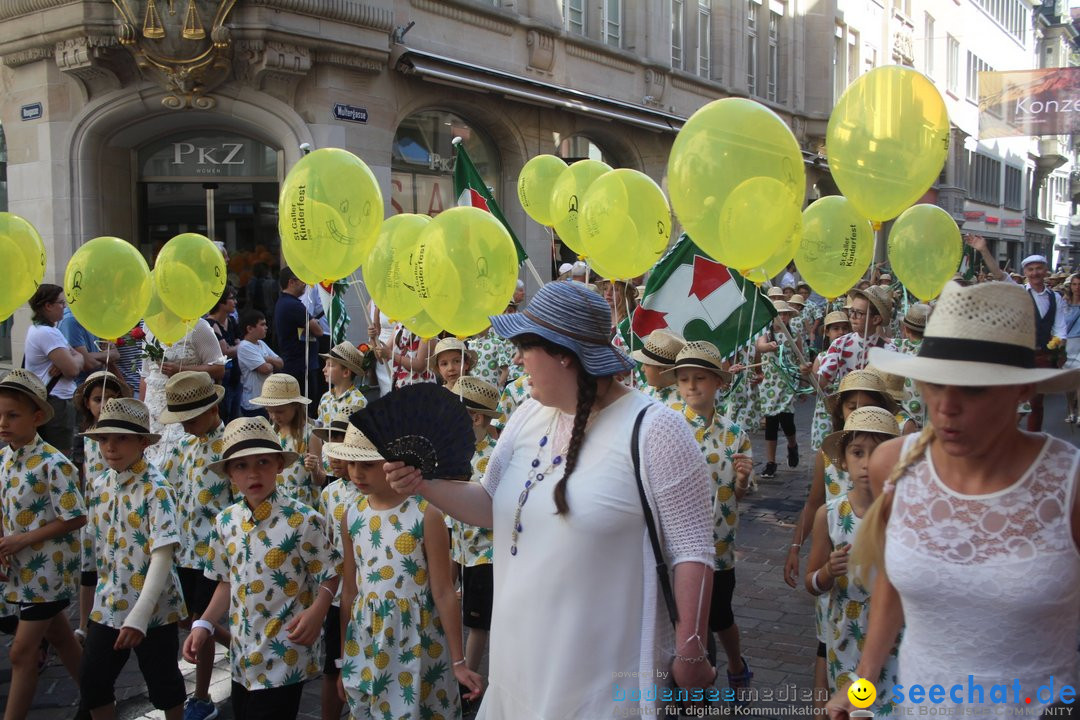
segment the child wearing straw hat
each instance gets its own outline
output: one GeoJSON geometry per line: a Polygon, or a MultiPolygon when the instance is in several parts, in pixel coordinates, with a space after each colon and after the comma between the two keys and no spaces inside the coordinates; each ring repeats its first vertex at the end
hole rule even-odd
{"type": "Polygon", "coordinates": [[[469,375],[476,364],[477,356],[475,352],[467,347],[466,343],[454,337],[447,337],[439,340],[435,346],[428,361],[430,369],[437,375],[442,384],[449,388],[460,377],[469,375]]]}
{"type": "Polygon", "coordinates": [[[76,592],[77,582],[73,572],[80,566],[81,548],[79,529],[88,522],[83,499],[78,487],[78,472],[72,463],[54,447],[43,441],[37,431],[53,414],[45,385],[32,373],[18,368],[0,379],[0,440],[8,445],[0,453],[0,569],[8,576],[3,588],[3,599],[18,612],[19,621],[10,653],[12,673],[6,713],[12,717],[25,717],[31,705],[38,680],[38,652],[43,638],[48,638],[73,678],[78,676],[80,649],[63,612],[76,592]]]}
{"type": "MultiPolygon", "coordinates": [[[[869,478],[870,456],[881,442],[899,435],[899,428],[892,414],[884,408],[863,407],[853,411],[844,423],[843,430],[830,434],[824,441],[822,451],[834,465],[842,468],[851,479],[851,489],[844,495],[830,500],[817,510],[813,523],[812,542],[804,583],[807,590],[814,596],[828,597],[825,629],[829,691],[834,693],[839,684],[849,684],[859,678],[854,673],[862,653],[869,622],[872,580],[860,578],[847,563],[859,525],[873,501],[869,478]]],[[[896,683],[896,649],[895,645],[879,676],[871,680],[878,686],[893,687],[896,683]]],[[[881,701],[875,711],[883,715],[892,715],[892,702],[885,702],[886,693],[881,693],[881,701]]]]}
{"type": "Polygon", "coordinates": [[[203,572],[218,585],[203,616],[192,622],[192,630],[184,645],[184,658],[192,663],[215,629],[210,621],[229,613],[233,713],[236,720],[295,719],[305,683],[319,674],[320,638],[325,617],[338,585],[336,570],[338,559],[328,540],[322,515],[281,491],[281,472],[299,458],[296,452],[282,449],[277,436],[265,418],[239,418],[226,425],[221,459],[209,465],[210,470],[233,482],[244,498],[218,513],[203,572]]]}
{"type": "MultiPolygon", "coordinates": [[[[165,387],[166,410],[158,417],[162,424],[182,424],[185,434],[178,446],[171,451],[161,469],[177,493],[177,511],[181,529],[182,542],[176,554],[176,563],[185,603],[192,618],[203,615],[217,584],[205,577],[202,570],[213,532],[215,515],[235,501],[231,484],[209,469],[209,465],[220,460],[224,447],[224,428],[220,415],[220,405],[226,390],[214,383],[206,372],[183,371],[171,376],[165,387]]],[[[208,694],[214,660],[214,646],[208,643],[201,650],[196,662],[195,689],[185,708],[185,720],[208,720],[218,713],[208,694]]]]}
{"type": "Polygon", "coordinates": [[[252,404],[266,408],[282,449],[294,453],[300,460],[286,465],[280,477],[282,493],[319,510],[319,494],[324,478],[322,463],[322,443],[317,436],[312,435],[313,425],[309,422],[305,408],[310,402],[301,392],[298,382],[293,376],[283,373],[275,373],[265,380],[261,394],[251,400],[252,404]]]}
{"type": "Polygon", "coordinates": [[[327,427],[337,414],[349,414],[366,406],[366,399],[355,383],[357,377],[362,377],[365,373],[363,368],[364,356],[352,343],[346,340],[330,349],[328,353],[319,355],[326,360],[323,372],[329,388],[319,401],[317,412],[318,426],[327,427]]]}
{"type": "Polygon", "coordinates": [[[751,445],[747,434],[718,410],[717,394],[721,387],[731,381],[731,374],[722,369],[723,359],[714,344],[702,341],[687,342],[679,353],[673,366],[668,372],[676,377],[681,402],[672,407],[682,413],[691,427],[708,466],[713,483],[713,537],[715,556],[712,597],[709,618],[710,631],[718,635],[728,658],[727,674],[729,686],[736,689],[748,687],[753,674],[741,653],[740,639],[731,604],[735,587],[735,539],[738,521],[738,502],[748,490],[753,465],[751,445]]]}
{"type": "Polygon", "coordinates": [[[642,347],[630,353],[631,358],[637,362],[645,380],[645,384],[639,389],[659,402],[669,405],[679,400],[676,380],[673,374],[666,372],[672,368],[679,352],[685,345],[685,340],[665,330],[655,330],[646,337],[642,347]]]}
{"type": "Polygon", "coordinates": [[[774,300],[773,305],[779,315],[773,321],[773,328],[756,340],[756,348],[761,357],[764,378],[759,387],[760,409],[766,419],[765,435],[766,439],[766,464],[761,474],[761,478],[774,478],[777,470],[776,458],[778,430],[783,429],[787,442],[787,462],[789,467],[797,467],[799,462],[794,413],[794,402],[798,389],[799,378],[795,363],[798,361],[792,359],[798,340],[787,325],[795,319],[796,310],[783,300],[774,300]],[[785,368],[782,355],[787,353],[790,370],[785,368]]]}
{"type": "Polygon", "coordinates": [[[187,616],[173,560],[183,541],[176,511],[176,495],[164,475],[143,456],[146,449],[162,437],[150,431],[150,417],[145,404],[128,397],[106,401],[96,424],[85,433],[98,440],[110,469],[102,478],[99,494],[91,510],[99,580],[87,633],[80,674],[80,711],[110,718],[115,711],[114,684],[134,648],[152,704],[170,720],[180,720],[187,691],[177,663],[179,621],[187,616]]]}

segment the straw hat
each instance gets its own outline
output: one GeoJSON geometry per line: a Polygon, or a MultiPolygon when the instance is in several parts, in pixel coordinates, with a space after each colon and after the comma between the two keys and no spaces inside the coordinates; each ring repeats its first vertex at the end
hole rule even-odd
{"type": "Polygon", "coordinates": [[[267,454],[277,454],[282,456],[286,468],[299,459],[299,453],[282,450],[280,442],[269,421],[264,417],[243,417],[233,420],[225,427],[223,439],[224,445],[221,460],[208,465],[209,470],[224,476],[226,464],[230,461],[249,456],[267,454]]]}
{"type": "Polygon", "coordinates": [[[852,412],[845,422],[843,430],[829,434],[822,443],[821,449],[830,459],[834,466],[839,466],[840,460],[839,453],[840,445],[845,436],[851,433],[862,432],[878,434],[890,437],[897,437],[900,433],[900,429],[894,415],[885,409],[876,407],[861,407],[852,412]]]}
{"type": "Polygon", "coordinates": [[[904,394],[904,385],[905,379],[903,376],[891,374],[872,366],[867,368],[867,371],[875,373],[880,377],[886,388],[888,395],[894,400],[899,403],[903,402],[904,394]]]}
{"type": "Polygon", "coordinates": [[[864,290],[854,290],[853,293],[858,297],[863,297],[875,308],[882,319],[882,324],[886,325],[891,321],[892,315],[892,299],[891,294],[887,288],[880,286],[872,286],[864,290]]]}
{"type": "Polygon", "coordinates": [[[783,290],[778,286],[773,286],[768,289],[767,295],[770,299],[783,298],[784,296],[783,290]]]}
{"type": "Polygon", "coordinates": [[[829,313],[825,316],[824,323],[825,328],[835,324],[850,324],[850,319],[846,312],[842,311],[834,311],[829,313]]]}
{"type": "Polygon", "coordinates": [[[82,408],[85,394],[89,392],[94,384],[112,389],[120,397],[132,397],[132,392],[128,384],[109,371],[96,371],[88,376],[76,389],[73,395],[73,403],[76,408],[82,408]]]}
{"type": "Polygon", "coordinates": [[[107,400],[102,407],[98,420],[93,426],[82,434],[93,438],[113,434],[126,434],[137,435],[149,439],[151,443],[156,443],[160,439],[161,435],[150,432],[150,416],[145,404],[133,398],[115,398],[107,400]]]}
{"type": "Polygon", "coordinates": [[[929,305],[922,303],[914,303],[909,308],[901,322],[911,330],[922,333],[925,329],[926,323],[931,310],[929,305]]]}
{"type": "Polygon", "coordinates": [[[0,380],[0,389],[12,390],[27,396],[44,415],[41,425],[46,423],[54,417],[54,410],[48,402],[48,392],[45,386],[37,376],[24,369],[14,369],[0,380]]]}
{"type": "Polygon", "coordinates": [[[841,380],[838,390],[828,396],[825,401],[825,406],[829,413],[834,412],[843,394],[850,391],[864,391],[878,393],[882,398],[888,410],[895,414],[900,408],[889,394],[886,386],[881,376],[876,372],[868,370],[855,370],[850,372],[841,380]]]}
{"type": "Polygon", "coordinates": [[[677,356],[674,365],[663,373],[675,373],[678,368],[685,367],[692,367],[704,369],[715,373],[725,382],[730,382],[733,374],[721,368],[723,359],[717,347],[711,343],[704,341],[692,341],[687,343],[677,356]]]}
{"type": "Polygon", "coordinates": [[[1038,393],[1064,392],[1080,385],[1080,371],[1068,369],[1036,368],[1034,363],[1035,349],[1035,326],[1030,295],[1021,286],[1002,282],[991,282],[964,288],[952,283],[946,285],[928,321],[918,353],[915,357],[872,347],[869,354],[870,362],[885,371],[940,385],[965,386],[998,386],[1034,383],[1038,393]]]}
{"type": "Polygon", "coordinates": [[[464,354],[468,364],[472,367],[476,366],[478,356],[475,350],[468,349],[465,342],[455,337],[448,337],[439,340],[428,359],[429,367],[433,371],[437,370],[438,360],[438,356],[444,352],[453,352],[460,356],[464,354]]]}
{"type": "Polygon", "coordinates": [[[348,425],[348,415],[340,413],[335,415],[327,427],[321,427],[313,429],[312,433],[324,443],[331,443],[343,441],[348,425]]]}
{"type": "Polygon", "coordinates": [[[172,376],[165,385],[166,410],[160,413],[158,420],[163,424],[181,423],[192,419],[221,402],[225,392],[222,386],[214,384],[208,373],[199,371],[181,371],[172,376]]]}
{"type": "Polygon", "coordinates": [[[891,275],[892,274],[884,273],[879,276],[879,282],[881,281],[892,282],[893,279],[891,275]]]}
{"type": "Polygon", "coordinates": [[[281,406],[293,403],[310,404],[310,400],[302,395],[297,381],[293,376],[283,373],[274,373],[266,378],[260,395],[251,399],[251,404],[267,407],[281,406]]]}
{"type": "Polygon", "coordinates": [[[773,300],[772,303],[775,310],[779,313],[797,313],[796,309],[792,307],[789,303],[782,300],[773,300]]]}
{"type": "Polygon", "coordinates": [[[461,398],[468,410],[490,417],[497,417],[501,414],[498,409],[500,396],[498,389],[492,384],[473,376],[461,376],[449,389],[461,398]]]}
{"type": "Polygon", "coordinates": [[[786,301],[791,305],[799,305],[800,307],[804,307],[806,303],[805,298],[800,294],[794,294],[791,298],[786,301]]]}
{"type": "Polygon", "coordinates": [[[359,375],[363,374],[363,366],[364,356],[350,341],[344,341],[330,349],[328,353],[318,355],[322,358],[338,362],[351,370],[354,374],[359,375]]]}
{"type": "Polygon", "coordinates": [[[383,461],[383,457],[367,437],[355,426],[350,424],[343,442],[332,444],[328,449],[328,456],[334,459],[346,461],[362,462],[383,461]]]}
{"type": "Polygon", "coordinates": [[[645,342],[642,348],[631,353],[631,358],[642,364],[663,367],[669,367],[673,365],[678,354],[686,344],[684,340],[670,332],[663,330],[655,330],[645,337],[645,342]]]}

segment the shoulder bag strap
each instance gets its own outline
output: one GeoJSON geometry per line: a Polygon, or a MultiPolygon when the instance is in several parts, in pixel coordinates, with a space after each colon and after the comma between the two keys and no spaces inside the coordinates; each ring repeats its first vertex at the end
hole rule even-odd
{"type": "Polygon", "coordinates": [[[645,415],[649,408],[647,407],[641,410],[637,416],[634,424],[631,441],[631,453],[636,483],[642,506],[644,517],[656,563],[656,570],[661,591],[671,620],[673,624],[677,623],[678,615],[669,573],[660,543],[653,516],[647,498],[641,477],[639,444],[640,430],[645,415]]]}

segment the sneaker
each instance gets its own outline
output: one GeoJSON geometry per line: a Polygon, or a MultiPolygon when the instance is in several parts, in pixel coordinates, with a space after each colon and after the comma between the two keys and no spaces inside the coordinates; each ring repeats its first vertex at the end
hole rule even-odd
{"type": "Polygon", "coordinates": [[[789,467],[797,467],[799,463],[799,457],[798,446],[789,445],[787,451],[787,460],[789,467]]]}
{"type": "Polygon", "coordinates": [[[218,717],[218,710],[216,706],[213,702],[206,700],[201,700],[191,697],[185,705],[183,717],[184,720],[211,720],[218,717]]]}
{"type": "Polygon", "coordinates": [[[736,691],[736,704],[742,706],[746,705],[747,701],[740,690],[750,687],[752,679],[754,675],[744,657],[741,657],[743,668],[741,672],[734,674],[727,672],[728,686],[736,691]]]}
{"type": "Polygon", "coordinates": [[[777,465],[775,462],[767,462],[763,471],[758,475],[762,478],[768,479],[775,478],[776,475],[777,465]]]}

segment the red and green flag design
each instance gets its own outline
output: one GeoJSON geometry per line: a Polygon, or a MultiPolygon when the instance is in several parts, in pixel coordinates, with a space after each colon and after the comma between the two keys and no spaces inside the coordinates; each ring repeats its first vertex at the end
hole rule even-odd
{"type": "Polygon", "coordinates": [[[476,207],[489,212],[499,220],[508,232],[515,245],[519,266],[529,258],[486,184],[483,180],[460,140],[455,138],[455,160],[453,176],[453,183],[457,206],[467,206],[476,207]]]}
{"type": "Polygon", "coordinates": [[[644,338],[654,330],[665,329],[690,341],[707,341],[714,344],[726,358],[762,334],[777,314],[768,298],[759,292],[755,284],[710,258],[684,233],[666,255],[660,259],[651,272],[641,301],[634,313],[631,325],[634,337],[630,340],[634,349],[640,347],[644,338]]]}

